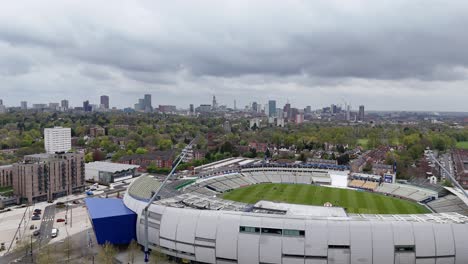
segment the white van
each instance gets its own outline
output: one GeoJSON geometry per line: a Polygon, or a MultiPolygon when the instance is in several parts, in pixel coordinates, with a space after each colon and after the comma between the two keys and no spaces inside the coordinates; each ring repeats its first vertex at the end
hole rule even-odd
{"type": "Polygon", "coordinates": [[[51,237],[53,238],[57,237],[59,230],[57,228],[53,228],[51,232],[51,237]]]}

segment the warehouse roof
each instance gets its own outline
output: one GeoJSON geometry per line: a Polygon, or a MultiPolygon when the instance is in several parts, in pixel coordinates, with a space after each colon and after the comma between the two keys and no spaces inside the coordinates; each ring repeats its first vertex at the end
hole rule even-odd
{"type": "Polygon", "coordinates": [[[132,165],[116,163],[107,162],[95,161],[97,162],[86,163],[85,166],[86,169],[91,169],[101,171],[114,173],[117,172],[122,171],[139,168],[141,166],[136,165],[132,165]]]}

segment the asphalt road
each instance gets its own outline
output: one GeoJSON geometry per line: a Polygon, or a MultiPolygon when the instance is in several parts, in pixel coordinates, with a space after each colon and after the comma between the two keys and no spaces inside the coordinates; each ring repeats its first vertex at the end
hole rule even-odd
{"type": "Polygon", "coordinates": [[[39,240],[38,238],[39,245],[47,244],[50,241],[51,237],[51,233],[53,226],[55,218],[55,215],[56,205],[54,204],[45,208],[44,212],[43,212],[41,221],[39,240]]]}

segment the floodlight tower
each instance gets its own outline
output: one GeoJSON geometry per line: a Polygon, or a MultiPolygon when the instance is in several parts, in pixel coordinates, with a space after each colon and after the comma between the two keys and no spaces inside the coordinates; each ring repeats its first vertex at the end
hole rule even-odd
{"type": "Polygon", "coordinates": [[[148,235],[149,230],[148,226],[149,208],[152,203],[158,198],[160,192],[172,176],[178,166],[182,161],[185,157],[188,152],[189,151],[183,151],[190,149],[195,141],[196,141],[197,137],[195,137],[184,149],[177,157],[173,163],[172,165],[172,169],[165,179],[155,192],[143,210],[143,214],[145,218],[144,235],[144,246],[145,258],[145,262],[149,262],[149,239],[148,241],[149,233],[148,235]]]}

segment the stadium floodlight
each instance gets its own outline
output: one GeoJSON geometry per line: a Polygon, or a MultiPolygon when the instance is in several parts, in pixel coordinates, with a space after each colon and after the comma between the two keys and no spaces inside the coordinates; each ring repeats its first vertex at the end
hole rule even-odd
{"type": "Polygon", "coordinates": [[[183,149],[181,153],[177,156],[172,165],[172,168],[170,172],[166,177],[162,183],[155,192],[143,210],[143,214],[145,218],[144,242],[145,244],[144,243],[145,262],[149,262],[149,238],[148,240],[149,234],[148,222],[149,212],[149,208],[152,203],[158,198],[160,192],[172,176],[178,166],[183,160],[188,152],[187,150],[191,148],[193,144],[196,140],[198,136],[197,136],[183,149]]]}
{"type": "Polygon", "coordinates": [[[463,193],[466,198],[468,198],[468,194],[464,189],[456,180],[452,173],[447,170],[439,161],[434,155],[432,152],[429,155],[434,162],[444,171],[452,183],[463,193]]]}

